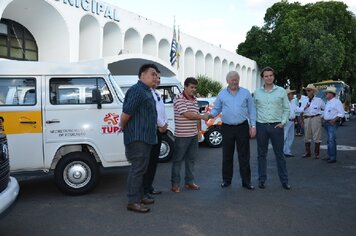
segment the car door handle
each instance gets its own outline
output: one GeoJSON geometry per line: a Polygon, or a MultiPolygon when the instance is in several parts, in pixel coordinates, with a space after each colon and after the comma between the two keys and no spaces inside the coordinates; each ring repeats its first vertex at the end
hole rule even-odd
{"type": "Polygon", "coordinates": [[[45,122],[47,123],[45,124],[59,123],[61,122],[58,120],[50,120],[45,122]]]}
{"type": "Polygon", "coordinates": [[[36,121],[20,121],[21,124],[36,124],[36,121]]]}

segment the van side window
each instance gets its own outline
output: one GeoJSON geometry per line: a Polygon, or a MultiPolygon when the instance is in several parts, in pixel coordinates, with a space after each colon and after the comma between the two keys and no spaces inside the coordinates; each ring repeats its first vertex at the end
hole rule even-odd
{"type": "Polygon", "coordinates": [[[107,104],[113,102],[113,98],[103,78],[86,78],[54,78],[50,79],[50,103],[54,105],[75,104],[96,104],[93,98],[93,89],[99,89],[101,96],[102,104],[107,104]]]}
{"type": "Polygon", "coordinates": [[[32,106],[36,104],[36,78],[0,78],[0,106],[32,106]]]}
{"type": "Polygon", "coordinates": [[[162,97],[163,101],[165,104],[169,103],[173,103],[173,101],[176,95],[180,93],[180,91],[178,87],[174,86],[161,86],[156,89],[160,92],[160,93],[162,97]]]}

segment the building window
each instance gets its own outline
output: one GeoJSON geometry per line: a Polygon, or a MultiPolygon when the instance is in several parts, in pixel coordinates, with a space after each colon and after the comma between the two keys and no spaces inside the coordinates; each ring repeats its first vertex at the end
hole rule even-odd
{"type": "Polygon", "coordinates": [[[32,61],[38,61],[38,48],[35,40],[31,33],[22,25],[14,21],[7,19],[0,19],[0,58],[5,58],[10,59],[32,61]]]}

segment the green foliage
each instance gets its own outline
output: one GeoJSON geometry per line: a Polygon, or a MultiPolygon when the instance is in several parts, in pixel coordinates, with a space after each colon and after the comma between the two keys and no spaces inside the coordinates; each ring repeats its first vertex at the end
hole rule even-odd
{"type": "Polygon", "coordinates": [[[343,80],[356,89],[356,18],[351,12],[347,11],[347,5],[342,2],[318,2],[314,4],[310,4],[302,5],[298,2],[290,3],[286,0],[281,1],[268,8],[264,18],[265,24],[261,27],[253,26],[247,34],[245,42],[238,45],[237,53],[250,58],[256,60],[260,67],[271,66],[276,70],[277,84],[284,86],[289,83],[292,88],[300,91],[302,87],[309,83],[330,79],[339,80],[343,80]]]}
{"type": "Polygon", "coordinates": [[[204,75],[198,75],[197,78],[198,82],[197,91],[198,95],[204,97],[212,96],[216,96],[220,91],[222,89],[222,85],[217,81],[215,81],[211,80],[208,76],[204,75]]]}

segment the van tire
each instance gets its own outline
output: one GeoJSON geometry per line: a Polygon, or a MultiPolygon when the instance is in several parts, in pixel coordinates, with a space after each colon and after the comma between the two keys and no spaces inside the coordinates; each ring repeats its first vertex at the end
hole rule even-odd
{"type": "Polygon", "coordinates": [[[221,128],[220,126],[213,126],[215,127],[211,127],[206,133],[205,136],[205,140],[208,146],[214,148],[218,148],[222,146],[223,138],[221,128]]]}
{"type": "Polygon", "coordinates": [[[161,163],[167,162],[171,160],[173,156],[174,146],[174,141],[166,134],[162,136],[162,140],[160,152],[159,161],[161,163]]]}
{"type": "Polygon", "coordinates": [[[55,182],[58,188],[63,192],[70,195],[81,195],[87,193],[93,189],[96,185],[98,183],[100,172],[99,164],[96,162],[95,158],[88,153],[82,152],[73,152],[66,155],[61,159],[59,161],[56,167],[54,172],[55,182]]]}

